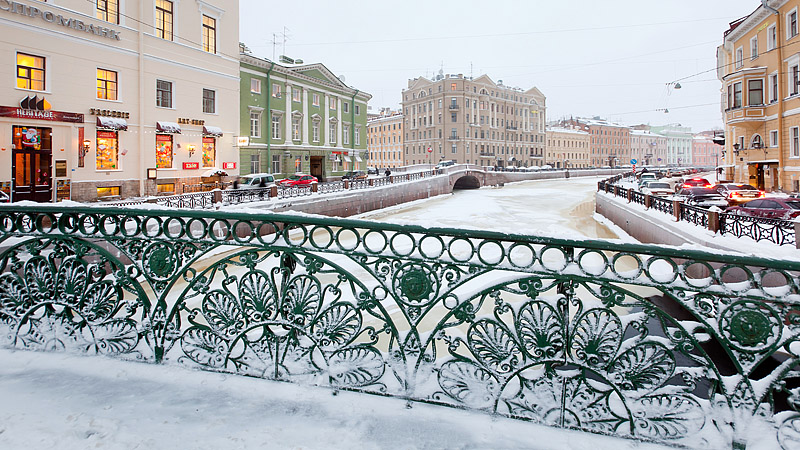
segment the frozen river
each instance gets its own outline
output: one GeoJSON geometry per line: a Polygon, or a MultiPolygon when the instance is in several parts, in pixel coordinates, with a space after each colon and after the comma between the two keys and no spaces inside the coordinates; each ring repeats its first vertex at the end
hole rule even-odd
{"type": "Polygon", "coordinates": [[[594,195],[599,177],[581,178],[528,181],[510,184],[500,187],[490,187],[474,190],[457,190],[451,195],[446,195],[363,214],[359,218],[386,222],[416,224],[433,227],[474,228],[486,230],[528,234],[540,234],[564,237],[618,239],[617,234],[594,219],[594,195]]]}

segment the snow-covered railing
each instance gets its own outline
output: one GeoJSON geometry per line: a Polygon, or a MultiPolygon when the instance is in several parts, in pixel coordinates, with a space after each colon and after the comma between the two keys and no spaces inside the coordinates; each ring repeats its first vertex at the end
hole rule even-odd
{"type": "Polygon", "coordinates": [[[101,354],[141,362],[181,364],[201,369],[345,389],[461,408],[469,408],[554,426],[697,448],[743,448],[750,443],[798,448],[800,373],[800,262],[594,240],[576,240],[461,229],[443,229],[298,215],[238,212],[0,205],[0,345],[11,348],[101,354]]]}

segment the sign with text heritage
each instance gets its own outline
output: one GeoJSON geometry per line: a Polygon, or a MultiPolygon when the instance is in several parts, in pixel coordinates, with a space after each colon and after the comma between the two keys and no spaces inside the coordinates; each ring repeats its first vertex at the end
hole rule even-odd
{"type": "Polygon", "coordinates": [[[21,119],[28,119],[52,121],[76,123],[84,123],[84,115],[80,113],[65,112],[48,110],[41,110],[25,109],[18,107],[14,107],[0,106],[0,117],[7,117],[21,119]]]}

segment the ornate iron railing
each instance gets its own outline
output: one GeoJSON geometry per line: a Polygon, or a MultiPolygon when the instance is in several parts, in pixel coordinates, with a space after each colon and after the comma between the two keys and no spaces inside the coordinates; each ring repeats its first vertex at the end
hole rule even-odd
{"type": "Polygon", "coordinates": [[[650,208],[664,213],[669,214],[674,216],[674,202],[660,197],[652,196],[650,198],[650,208]]]}
{"type": "Polygon", "coordinates": [[[334,182],[327,182],[318,184],[318,192],[321,194],[325,193],[336,192],[344,190],[344,183],[340,181],[334,182]]]}
{"type": "Polygon", "coordinates": [[[171,208],[188,209],[203,209],[212,208],[214,204],[212,192],[203,192],[201,193],[195,193],[161,197],[156,197],[155,202],[157,204],[171,208]]]}
{"type": "Polygon", "coordinates": [[[777,219],[759,218],[735,214],[722,213],[720,216],[720,234],[731,234],[737,237],[748,237],[757,241],[765,240],[780,245],[796,245],[795,222],[777,219]]]}
{"type": "Polygon", "coordinates": [[[800,445],[800,414],[793,410],[800,402],[800,280],[800,262],[725,255],[672,248],[601,241],[557,239],[474,230],[439,229],[307,216],[223,212],[48,206],[31,207],[0,206],[0,345],[11,348],[83,352],[156,363],[181,363],[201,369],[326,386],[483,411],[555,426],[697,448],[744,447],[749,439],[777,441],[787,449],[800,445]]]}
{"type": "Polygon", "coordinates": [[[237,204],[269,200],[271,197],[271,188],[267,187],[262,188],[223,190],[221,193],[223,205],[237,204]]]}
{"type": "Polygon", "coordinates": [[[284,198],[288,198],[304,196],[308,196],[313,194],[313,189],[311,185],[297,185],[299,186],[278,187],[278,193],[277,198],[281,199],[284,198]]]}
{"type": "Polygon", "coordinates": [[[685,221],[704,228],[708,228],[709,220],[709,210],[700,207],[688,205],[684,203],[680,203],[680,217],[681,221],[685,221]]]}
{"type": "Polygon", "coordinates": [[[353,180],[348,183],[349,190],[367,189],[371,187],[372,187],[369,182],[369,181],[365,179],[366,180],[353,180]]]}

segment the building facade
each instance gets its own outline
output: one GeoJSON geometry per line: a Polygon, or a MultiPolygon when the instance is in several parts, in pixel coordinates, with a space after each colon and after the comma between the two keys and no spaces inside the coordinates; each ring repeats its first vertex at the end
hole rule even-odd
{"type": "Polygon", "coordinates": [[[693,136],[691,128],[682,126],[679,124],[670,124],[659,126],[651,126],[649,131],[665,136],[667,140],[666,165],[673,166],[689,166],[693,164],[692,158],[693,136]]]}
{"type": "Polygon", "coordinates": [[[366,168],[367,130],[367,103],[372,96],[346,85],[322,64],[285,66],[252,55],[242,46],[241,59],[241,119],[238,141],[242,174],[259,173],[272,173],[281,178],[296,173],[312,174],[322,181],[351,170],[362,170],[366,168]]]}
{"type": "Polygon", "coordinates": [[[639,165],[652,165],[657,166],[662,164],[666,165],[667,157],[667,138],[659,134],[649,131],[649,126],[645,129],[637,129],[637,127],[632,127],[630,134],[631,148],[630,156],[632,160],[635,159],[639,165]]]}
{"type": "Polygon", "coordinates": [[[402,104],[404,120],[404,165],[438,162],[444,160],[486,166],[515,167],[539,166],[544,165],[546,98],[536,87],[525,91],[503,85],[502,81],[495,82],[485,75],[474,78],[457,75],[445,75],[440,73],[434,80],[419,78],[409,80],[407,89],[402,90],[402,104]]]}
{"type": "Polygon", "coordinates": [[[713,142],[714,134],[713,130],[708,132],[702,132],[695,135],[693,140],[692,159],[694,165],[704,167],[718,167],[721,163],[722,151],[724,147],[713,142]]]}
{"type": "Polygon", "coordinates": [[[800,191],[800,80],[800,49],[795,44],[800,41],[798,26],[799,0],[770,0],[760,5],[754,1],[755,12],[731,23],[717,52],[718,64],[718,77],[721,82],[721,105],[725,126],[724,178],[741,183],[748,183],[761,189],[792,191],[800,191]]]}
{"type": "Polygon", "coordinates": [[[368,122],[368,165],[379,169],[390,168],[396,168],[403,165],[403,115],[398,111],[385,111],[379,116],[374,118],[368,122]]]}
{"type": "Polygon", "coordinates": [[[14,200],[51,201],[69,199],[79,201],[180,192],[184,185],[199,184],[209,171],[237,176],[238,153],[233,140],[238,131],[239,66],[238,61],[238,1],[206,0],[193,2],[160,0],[88,2],[84,0],[65,0],[50,2],[0,0],[0,60],[4,83],[0,83],[0,188],[11,194],[14,200]]]}
{"type": "Polygon", "coordinates": [[[590,166],[590,134],[582,130],[556,127],[549,127],[546,131],[546,163],[556,168],[585,168],[590,166]]]}
{"type": "Polygon", "coordinates": [[[631,154],[630,127],[612,122],[597,117],[593,118],[573,118],[561,121],[561,126],[582,130],[590,134],[590,166],[595,167],[615,167],[627,164],[631,154]]]}

